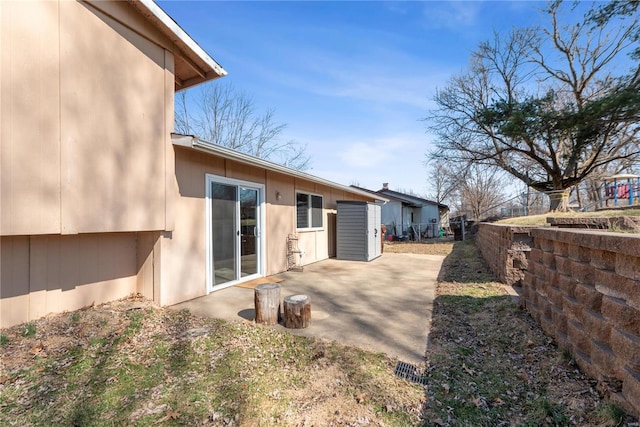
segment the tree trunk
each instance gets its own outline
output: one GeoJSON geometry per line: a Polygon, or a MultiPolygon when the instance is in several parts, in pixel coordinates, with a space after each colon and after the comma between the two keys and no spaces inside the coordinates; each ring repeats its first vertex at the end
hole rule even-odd
{"type": "Polygon", "coordinates": [[[255,307],[255,321],[262,324],[271,325],[277,324],[280,311],[280,285],[275,283],[267,283],[255,287],[254,299],[255,307]]]}
{"type": "Polygon", "coordinates": [[[306,295],[292,295],[284,298],[284,325],[286,328],[299,329],[305,328],[309,326],[311,318],[311,309],[310,298],[306,295]]]}
{"type": "Polygon", "coordinates": [[[569,189],[559,189],[548,193],[550,200],[550,212],[568,212],[568,203],[569,189]]]}

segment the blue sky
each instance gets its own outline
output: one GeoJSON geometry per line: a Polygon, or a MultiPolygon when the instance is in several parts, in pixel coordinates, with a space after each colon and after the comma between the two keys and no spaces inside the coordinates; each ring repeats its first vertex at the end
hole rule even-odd
{"type": "Polygon", "coordinates": [[[432,101],[436,89],[444,86],[451,75],[459,73],[466,67],[469,55],[479,43],[492,37],[494,31],[505,32],[516,26],[521,27],[539,23],[545,2],[457,2],[330,2],[160,1],[159,5],[229,73],[223,79],[251,95],[258,110],[274,109],[276,122],[288,124],[282,137],[305,144],[312,158],[309,173],[346,185],[355,183],[376,191],[386,181],[392,189],[412,190],[423,195],[430,192],[423,163],[432,138],[421,120],[434,105],[432,101]]]}

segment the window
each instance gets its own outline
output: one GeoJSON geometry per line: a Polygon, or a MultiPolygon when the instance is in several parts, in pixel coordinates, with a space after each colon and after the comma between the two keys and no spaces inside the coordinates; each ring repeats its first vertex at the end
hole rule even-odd
{"type": "Polygon", "coordinates": [[[296,193],[296,207],[297,229],[323,228],[323,213],[322,209],[323,205],[323,200],[321,196],[303,193],[296,193]]]}

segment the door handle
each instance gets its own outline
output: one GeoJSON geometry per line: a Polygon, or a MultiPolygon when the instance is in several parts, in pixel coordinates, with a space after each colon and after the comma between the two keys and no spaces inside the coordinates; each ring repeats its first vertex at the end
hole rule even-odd
{"type": "Polygon", "coordinates": [[[236,233],[237,236],[240,236],[240,232],[239,229],[236,233]]]}

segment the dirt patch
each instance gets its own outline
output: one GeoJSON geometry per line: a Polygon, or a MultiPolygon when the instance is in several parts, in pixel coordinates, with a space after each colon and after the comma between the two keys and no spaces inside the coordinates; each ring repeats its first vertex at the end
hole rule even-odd
{"type": "Polygon", "coordinates": [[[390,253],[408,253],[415,254],[438,255],[448,255],[452,250],[454,242],[453,243],[453,238],[447,238],[432,241],[416,242],[384,242],[384,251],[390,253]]]}

